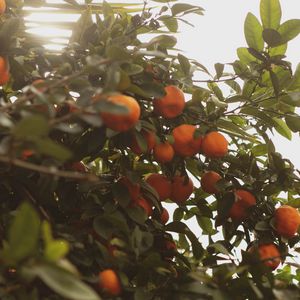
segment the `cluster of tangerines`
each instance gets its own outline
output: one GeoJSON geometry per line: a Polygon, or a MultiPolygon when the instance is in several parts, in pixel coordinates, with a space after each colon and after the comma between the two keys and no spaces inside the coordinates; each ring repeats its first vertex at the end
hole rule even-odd
{"type": "MultiPolygon", "coordinates": [[[[135,154],[140,155],[144,152],[148,153],[153,152],[154,159],[160,163],[166,163],[171,162],[175,154],[182,157],[191,157],[198,153],[202,153],[209,158],[220,158],[227,154],[228,150],[228,143],[224,136],[218,132],[214,131],[207,133],[204,137],[197,135],[197,130],[196,126],[189,124],[182,124],[172,129],[173,143],[165,141],[157,143],[155,133],[142,129],[141,133],[146,142],[147,149],[143,151],[133,136],[130,148],[135,154]]],[[[186,176],[175,175],[171,180],[162,174],[151,174],[144,179],[156,192],[160,201],[168,199],[182,206],[189,198],[193,192],[193,183],[191,179],[186,176]]],[[[140,107],[137,101],[132,97],[118,94],[109,96],[106,100],[118,105],[127,107],[128,114],[116,114],[109,112],[100,113],[105,126],[117,132],[124,132],[134,128],[140,117],[140,107]]],[[[183,92],[175,86],[166,86],[165,91],[166,95],[159,99],[155,99],[153,102],[154,113],[166,119],[172,119],[182,114],[185,107],[185,101],[183,92]]],[[[300,217],[299,213],[295,208],[285,205],[276,209],[274,216],[275,232],[285,238],[292,238],[296,233],[300,224],[300,217]]],[[[234,192],[235,200],[229,211],[228,215],[233,221],[238,223],[246,220],[249,214],[249,208],[256,205],[256,198],[251,192],[245,189],[236,189],[234,192]]],[[[249,252],[256,252],[263,263],[272,269],[276,269],[281,261],[281,255],[277,246],[273,243],[265,243],[250,247],[249,252]]],[[[124,177],[120,180],[126,187],[130,195],[133,205],[137,205],[143,208],[148,216],[151,216],[153,212],[152,206],[141,194],[139,185],[133,183],[128,179],[124,177]]],[[[213,171],[206,171],[201,178],[201,186],[204,191],[209,194],[216,194],[220,192],[217,182],[223,179],[221,175],[213,171]]],[[[100,284],[104,289],[109,290],[110,286],[105,286],[103,276],[110,273],[109,277],[115,279],[111,280],[116,283],[117,279],[116,275],[113,270],[107,270],[100,273],[100,284]]],[[[168,221],[169,217],[167,210],[163,207],[160,218],[163,225],[168,221]]],[[[120,285],[116,284],[110,293],[120,292],[120,285]]]]}

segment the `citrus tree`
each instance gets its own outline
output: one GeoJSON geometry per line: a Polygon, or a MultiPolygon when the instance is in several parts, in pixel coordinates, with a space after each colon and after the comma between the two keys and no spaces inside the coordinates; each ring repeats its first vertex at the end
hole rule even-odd
{"type": "Polygon", "coordinates": [[[293,71],[285,56],[288,43],[300,33],[300,19],[281,21],[281,7],[278,0],[260,0],[260,20],[250,12],[246,17],[244,29],[247,46],[237,49],[237,60],[229,64],[215,63],[215,74],[210,74],[203,64],[184,56],[176,47],[175,33],[188,14],[203,14],[203,8],[178,1],[156,0],[141,6],[132,4],[95,4],[88,0],[83,4],[69,0],[62,4],[48,4],[43,1],[25,1],[26,6],[37,7],[50,6],[64,11],[81,13],[67,48],[59,53],[49,52],[42,46],[45,39],[38,39],[26,32],[22,0],[0,0],[0,100],[0,188],[1,192],[0,229],[1,240],[0,271],[0,298],[4,300],[83,300],[116,299],[154,300],[175,299],[299,299],[299,236],[300,176],[292,163],[276,151],[271,139],[273,133],[277,132],[289,140],[300,131],[300,120],[296,110],[300,103],[300,66],[293,71]],[[191,230],[185,222],[193,217],[200,226],[191,230]],[[168,202],[175,203],[177,207],[169,221],[168,202]],[[197,80],[199,73],[205,74],[208,80],[197,80]]]}

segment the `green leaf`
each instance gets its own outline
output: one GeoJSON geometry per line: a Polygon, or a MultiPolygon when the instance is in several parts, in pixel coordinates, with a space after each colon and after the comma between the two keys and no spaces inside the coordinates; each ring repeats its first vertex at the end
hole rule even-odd
{"type": "Polygon", "coordinates": [[[39,152],[43,154],[48,155],[59,160],[64,161],[70,158],[71,158],[72,154],[67,148],[62,145],[57,143],[50,139],[46,138],[44,139],[40,139],[35,141],[35,144],[39,152]]]}
{"type": "Polygon", "coordinates": [[[251,148],[251,151],[254,156],[260,156],[264,155],[268,153],[268,148],[267,144],[261,144],[257,145],[251,148]]]}
{"type": "Polygon", "coordinates": [[[264,28],[278,29],[278,28],[280,24],[282,14],[281,10],[281,6],[279,0],[261,0],[260,5],[260,14],[262,22],[264,28]]]}
{"type": "Polygon", "coordinates": [[[174,4],[171,9],[173,16],[177,15],[181,13],[185,14],[190,13],[194,13],[199,15],[203,15],[203,8],[189,4],[183,3],[176,3],[178,4],[174,4]]]}
{"type": "Polygon", "coordinates": [[[223,74],[224,68],[224,64],[218,63],[217,62],[214,66],[216,71],[216,79],[219,79],[223,74]]]}
{"type": "Polygon", "coordinates": [[[49,129],[47,120],[41,115],[34,115],[25,118],[18,122],[16,126],[13,130],[13,134],[18,138],[29,139],[33,137],[42,137],[48,135],[48,133],[49,129]]]}
{"type": "Polygon", "coordinates": [[[8,243],[8,250],[5,256],[7,256],[14,261],[18,262],[22,260],[37,251],[37,244],[39,236],[40,224],[39,216],[29,203],[23,203],[19,208],[11,226],[9,230],[8,243]]]}
{"type": "Polygon", "coordinates": [[[189,76],[190,72],[191,65],[190,64],[189,59],[184,56],[180,54],[178,54],[178,60],[180,64],[182,70],[185,76],[189,76]]]}
{"type": "Polygon", "coordinates": [[[292,91],[300,89],[300,62],[297,66],[296,70],[289,85],[287,89],[290,91],[292,91]]]}
{"type": "Polygon", "coordinates": [[[261,25],[259,21],[252,13],[248,13],[244,25],[244,32],[247,43],[249,47],[254,49],[258,51],[262,51],[264,47],[264,42],[262,36],[262,32],[263,30],[261,25]]]}
{"type": "Polygon", "coordinates": [[[295,38],[300,32],[300,20],[298,19],[293,19],[289,20],[280,25],[278,32],[280,33],[281,37],[281,42],[282,44],[286,43],[291,40],[295,38]]]}
{"type": "Polygon", "coordinates": [[[174,36],[168,35],[160,35],[151,39],[148,44],[148,47],[155,44],[158,44],[163,47],[168,48],[172,48],[176,45],[177,41],[177,40],[174,36]]]}
{"type": "Polygon", "coordinates": [[[204,234],[209,234],[211,235],[215,233],[214,229],[213,228],[212,222],[210,218],[201,216],[197,216],[197,221],[199,225],[203,231],[204,234]]]}
{"type": "Polygon", "coordinates": [[[269,71],[270,77],[274,91],[275,96],[278,97],[278,96],[280,92],[280,86],[279,81],[276,74],[272,71],[269,71]]]}
{"type": "Polygon", "coordinates": [[[264,41],[271,47],[275,47],[281,44],[282,44],[281,39],[282,41],[280,33],[277,31],[276,30],[267,28],[268,29],[264,29],[262,34],[263,36],[264,41]]]}
{"type": "Polygon", "coordinates": [[[158,19],[162,21],[165,26],[170,30],[168,31],[175,32],[173,33],[177,32],[178,28],[178,23],[177,19],[172,17],[173,16],[164,15],[166,16],[162,16],[158,19]]]}
{"type": "Polygon", "coordinates": [[[43,263],[38,264],[40,265],[35,265],[28,271],[32,274],[38,277],[48,286],[54,291],[63,297],[74,300],[99,300],[101,299],[95,291],[80,280],[74,275],[68,272],[63,269],[58,267],[53,264],[43,263]]]}
{"type": "Polygon", "coordinates": [[[296,115],[292,116],[293,115],[288,115],[290,116],[286,116],[285,119],[287,126],[294,132],[299,132],[300,130],[300,116],[296,115]]]}
{"type": "Polygon", "coordinates": [[[277,118],[273,118],[273,119],[276,123],[275,130],[284,137],[290,140],[292,139],[292,135],[291,131],[285,122],[281,119],[277,118]]]}
{"type": "Polygon", "coordinates": [[[237,54],[241,62],[248,65],[252,62],[258,61],[257,60],[254,56],[249,53],[248,48],[244,47],[241,47],[237,49],[237,54]]]}
{"type": "Polygon", "coordinates": [[[284,55],[286,53],[287,47],[287,43],[283,44],[273,48],[270,48],[269,53],[270,56],[272,57],[278,55],[284,55]]]}
{"type": "Polygon", "coordinates": [[[52,241],[47,244],[46,247],[44,254],[46,259],[47,259],[50,261],[57,261],[61,259],[65,256],[66,256],[69,251],[69,245],[66,241],[57,239],[57,240],[52,241]]]}

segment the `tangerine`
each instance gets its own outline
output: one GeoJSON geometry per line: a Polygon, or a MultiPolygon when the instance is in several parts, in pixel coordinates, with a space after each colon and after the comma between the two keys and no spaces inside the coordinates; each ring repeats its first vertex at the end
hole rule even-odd
{"type": "Polygon", "coordinates": [[[171,194],[170,199],[176,203],[179,204],[183,204],[190,196],[193,192],[194,187],[193,183],[191,179],[184,176],[174,176],[172,180],[171,194]]]}
{"type": "MultiPolygon", "coordinates": [[[[136,125],[139,119],[141,110],[139,105],[137,101],[132,97],[121,94],[117,94],[107,97],[107,101],[116,105],[117,106],[125,107],[129,111],[125,114],[121,114],[112,112],[101,112],[100,116],[101,115],[104,125],[111,129],[115,131],[122,132],[127,131],[136,125]]],[[[99,98],[95,98],[96,100],[99,98]]]]}
{"type": "Polygon", "coordinates": [[[121,285],[118,277],[115,271],[111,269],[107,269],[99,273],[99,285],[101,289],[102,289],[108,294],[112,296],[116,296],[120,295],[121,291],[121,285]]]}
{"type": "Polygon", "coordinates": [[[219,174],[213,171],[209,171],[205,173],[204,173],[201,179],[201,186],[203,191],[209,194],[215,194],[219,192],[218,188],[216,187],[216,183],[222,178],[219,174]]]}
{"type": "Polygon", "coordinates": [[[300,223],[300,215],[298,210],[293,207],[286,205],[282,205],[282,206],[276,209],[274,217],[275,221],[275,229],[278,234],[286,238],[291,238],[295,235],[298,230],[300,223]]]}
{"type": "Polygon", "coordinates": [[[147,177],[146,181],[157,193],[159,197],[160,201],[163,201],[169,198],[170,198],[171,192],[171,183],[167,177],[161,174],[151,174],[151,175],[147,177]]]}
{"type": "Polygon", "coordinates": [[[239,189],[235,191],[235,201],[232,206],[229,212],[229,216],[233,221],[237,221],[238,222],[243,220],[247,218],[248,214],[248,209],[256,204],[256,199],[253,194],[247,191],[242,189],[239,189]]]}
{"type": "Polygon", "coordinates": [[[228,142],[223,135],[218,132],[214,131],[205,135],[203,139],[202,144],[201,150],[203,151],[204,155],[210,158],[220,158],[224,156],[228,153],[228,142]]]}
{"type": "Polygon", "coordinates": [[[8,63],[6,59],[0,56],[0,85],[2,85],[6,84],[9,80],[10,76],[9,71],[9,67],[8,63]]]}
{"type": "Polygon", "coordinates": [[[153,104],[155,113],[167,119],[175,118],[175,117],[179,116],[183,112],[185,105],[185,99],[182,90],[177,87],[173,85],[170,85],[165,87],[165,91],[166,95],[161,98],[157,99],[154,99],[153,104]]]}
{"type": "MultiPolygon", "coordinates": [[[[260,260],[262,261],[264,265],[274,270],[278,267],[281,261],[281,255],[276,245],[272,243],[267,243],[269,244],[263,244],[259,245],[257,249],[260,260]]],[[[252,247],[247,251],[251,252],[254,252],[254,247],[252,247]]]]}
{"type": "Polygon", "coordinates": [[[148,217],[152,215],[153,211],[153,209],[149,202],[143,198],[138,198],[136,202],[134,203],[138,206],[139,206],[144,209],[145,212],[148,217]]]}
{"type": "Polygon", "coordinates": [[[6,1],[4,0],[0,0],[0,14],[4,14],[6,9],[6,1]]]}
{"type": "Polygon", "coordinates": [[[140,185],[131,181],[126,177],[122,177],[119,181],[122,185],[124,185],[127,189],[132,202],[137,202],[140,196],[140,185]]]}
{"type": "Polygon", "coordinates": [[[163,208],[160,216],[161,223],[165,225],[169,220],[169,214],[167,209],[165,208],[163,208]]]}
{"type": "Polygon", "coordinates": [[[166,163],[172,161],[173,158],[175,153],[173,148],[171,144],[167,142],[163,142],[165,143],[160,143],[154,146],[153,153],[155,160],[160,163],[166,163]]]}
{"type": "Polygon", "coordinates": [[[186,157],[192,156],[199,152],[201,148],[202,139],[199,135],[199,137],[195,137],[195,135],[196,127],[192,125],[187,124],[183,124],[174,128],[172,132],[173,138],[174,138],[174,142],[173,147],[176,153],[181,156],[186,157]]]}

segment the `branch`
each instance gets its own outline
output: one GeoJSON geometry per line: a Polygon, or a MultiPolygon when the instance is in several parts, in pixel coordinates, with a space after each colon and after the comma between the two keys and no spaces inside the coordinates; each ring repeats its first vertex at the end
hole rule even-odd
{"type": "Polygon", "coordinates": [[[48,167],[46,166],[38,165],[34,164],[15,158],[9,158],[11,157],[1,155],[0,158],[0,162],[13,165],[19,167],[30,170],[45,174],[52,175],[58,177],[81,180],[85,180],[94,182],[99,181],[99,179],[96,175],[92,174],[88,174],[69,171],[60,170],[53,166],[48,167]]]}
{"type": "Polygon", "coordinates": [[[193,82],[202,83],[214,83],[225,82],[234,80],[240,77],[240,76],[237,75],[230,78],[224,79],[208,80],[210,79],[206,80],[193,80],[193,82]]]}

